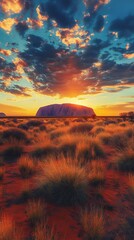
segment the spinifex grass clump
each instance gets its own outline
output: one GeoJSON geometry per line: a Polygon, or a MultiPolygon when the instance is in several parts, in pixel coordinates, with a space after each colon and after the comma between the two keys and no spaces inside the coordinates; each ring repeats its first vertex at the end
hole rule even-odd
{"type": "Polygon", "coordinates": [[[44,221],[40,222],[36,227],[33,235],[34,238],[32,239],[37,240],[57,240],[57,237],[55,233],[54,234],[54,229],[49,227],[46,221],[44,221]]]}
{"type": "Polygon", "coordinates": [[[85,169],[68,162],[64,159],[61,159],[61,160],[54,161],[56,160],[51,160],[47,162],[42,165],[42,174],[39,178],[39,187],[43,195],[47,200],[56,204],[61,205],[68,206],[78,204],[83,204],[85,203],[87,199],[88,183],[88,178],[85,172],[85,169]]]}
{"type": "Polygon", "coordinates": [[[105,181],[105,174],[104,165],[102,161],[97,161],[93,160],[89,165],[89,175],[88,173],[89,180],[91,184],[96,185],[103,184],[105,181]]]}
{"type": "Polygon", "coordinates": [[[87,162],[91,160],[91,159],[95,159],[104,157],[105,154],[102,146],[100,142],[96,140],[92,139],[91,139],[87,142],[80,142],[77,146],[77,156],[79,160],[80,158],[81,162],[83,158],[83,162],[87,162]]]}
{"type": "Polygon", "coordinates": [[[116,157],[115,164],[119,170],[125,171],[134,172],[134,150],[130,149],[127,150],[122,152],[121,152],[117,158],[116,157]]]}
{"type": "Polygon", "coordinates": [[[10,128],[8,129],[3,131],[2,136],[3,141],[6,142],[11,142],[15,141],[22,142],[26,143],[28,140],[26,132],[20,129],[16,128],[10,128]]]}
{"type": "Polygon", "coordinates": [[[66,143],[61,144],[60,148],[59,146],[60,153],[64,155],[64,157],[69,157],[67,156],[74,158],[76,153],[76,143],[74,142],[69,142],[71,143],[68,142],[66,143]]]}
{"type": "Polygon", "coordinates": [[[89,123],[83,123],[75,125],[70,128],[70,133],[86,133],[91,131],[93,127],[93,125],[89,123]]]}
{"type": "Polygon", "coordinates": [[[82,228],[84,235],[84,239],[89,240],[102,240],[104,236],[104,218],[102,209],[98,209],[94,207],[89,210],[87,209],[82,209],[80,215],[80,220],[82,227],[82,228]]]}
{"type": "Polygon", "coordinates": [[[2,154],[4,161],[8,162],[12,162],[15,161],[22,155],[23,151],[23,147],[19,146],[11,146],[7,148],[2,152],[2,154]]]}
{"type": "Polygon", "coordinates": [[[31,154],[31,157],[34,158],[39,159],[43,159],[44,157],[44,159],[51,156],[56,156],[57,154],[58,149],[54,146],[49,145],[44,147],[39,147],[34,150],[31,154]]]}
{"type": "Polygon", "coordinates": [[[19,167],[19,170],[22,177],[25,178],[31,177],[35,172],[36,170],[36,166],[34,160],[32,158],[25,156],[24,156],[20,158],[18,163],[19,167]]]}
{"type": "Polygon", "coordinates": [[[46,217],[46,207],[45,203],[40,200],[33,200],[29,201],[27,206],[26,211],[28,218],[32,226],[36,226],[39,223],[44,219],[45,221],[46,217]]]}

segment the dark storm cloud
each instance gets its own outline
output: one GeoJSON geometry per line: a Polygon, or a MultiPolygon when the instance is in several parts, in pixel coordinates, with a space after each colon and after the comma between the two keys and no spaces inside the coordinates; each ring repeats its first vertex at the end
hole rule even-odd
{"type": "Polygon", "coordinates": [[[123,19],[117,19],[112,22],[110,26],[109,30],[114,32],[118,32],[119,39],[120,38],[126,38],[131,37],[134,33],[134,15],[130,15],[125,18],[123,19]]]}
{"type": "Polygon", "coordinates": [[[16,84],[12,87],[6,88],[5,87],[5,92],[8,92],[15,95],[21,95],[27,97],[31,95],[26,93],[27,90],[29,90],[25,87],[20,86],[16,84]]]}
{"type": "Polygon", "coordinates": [[[134,65],[133,63],[129,64],[118,64],[114,61],[110,60],[106,60],[104,61],[103,61],[101,69],[101,79],[100,84],[103,86],[115,86],[117,87],[122,85],[127,87],[134,84],[134,65]]]}
{"type": "Polygon", "coordinates": [[[101,15],[100,14],[97,18],[94,28],[94,31],[99,32],[101,32],[103,30],[105,21],[104,22],[104,17],[101,15]]]}
{"type": "Polygon", "coordinates": [[[48,15],[51,19],[56,21],[59,27],[66,28],[72,28],[76,23],[75,18],[74,20],[74,15],[77,9],[78,3],[79,5],[79,0],[77,0],[77,4],[76,5],[76,0],[48,0],[46,3],[42,4],[41,5],[41,13],[45,15],[48,15]]]}
{"type": "Polygon", "coordinates": [[[25,33],[28,29],[28,26],[26,22],[19,22],[15,27],[17,32],[21,35],[20,36],[24,37],[25,33]]]}

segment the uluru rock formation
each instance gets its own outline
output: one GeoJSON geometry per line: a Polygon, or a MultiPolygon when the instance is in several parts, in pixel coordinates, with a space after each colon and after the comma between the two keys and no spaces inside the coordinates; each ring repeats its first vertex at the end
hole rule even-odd
{"type": "Polygon", "coordinates": [[[0,112],[0,117],[6,117],[6,114],[2,112],[0,112]]]}
{"type": "Polygon", "coordinates": [[[84,116],[88,117],[92,117],[96,116],[93,109],[88,107],[83,106],[74,104],[70,104],[66,103],[64,104],[55,104],[46,106],[39,108],[39,109],[36,114],[37,117],[80,117],[84,116]]]}

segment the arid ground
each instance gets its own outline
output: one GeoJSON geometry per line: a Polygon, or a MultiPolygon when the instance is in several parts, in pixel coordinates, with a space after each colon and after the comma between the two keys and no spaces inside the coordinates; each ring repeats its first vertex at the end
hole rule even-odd
{"type": "Polygon", "coordinates": [[[46,119],[28,119],[6,118],[0,120],[0,240],[102,240],[132,240],[134,236],[134,134],[134,126],[132,122],[118,118],[100,118],[92,119],[88,118],[46,119]]]}

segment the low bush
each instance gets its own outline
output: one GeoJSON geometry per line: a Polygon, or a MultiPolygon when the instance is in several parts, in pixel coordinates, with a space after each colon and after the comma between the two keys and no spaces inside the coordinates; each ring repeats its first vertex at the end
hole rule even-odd
{"type": "Polygon", "coordinates": [[[8,162],[12,162],[15,161],[22,155],[23,151],[23,147],[19,146],[11,146],[7,148],[2,152],[2,154],[4,161],[8,162]]]}
{"type": "Polygon", "coordinates": [[[20,129],[16,128],[10,128],[8,129],[3,131],[2,136],[3,141],[6,142],[18,141],[19,142],[27,142],[28,138],[27,137],[27,133],[24,131],[20,129]]]}

